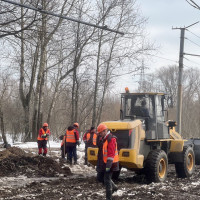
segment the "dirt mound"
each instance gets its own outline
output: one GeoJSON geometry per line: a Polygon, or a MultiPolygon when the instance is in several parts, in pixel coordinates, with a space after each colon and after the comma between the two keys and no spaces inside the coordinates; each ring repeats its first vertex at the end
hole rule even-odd
{"type": "Polygon", "coordinates": [[[69,168],[68,167],[64,167],[64,168],[58,163],[56,161],[49,157],[35,156],[32,155],[34,154],[27,153],[21,149],[16,147],[13,147],[0,152],[0,176],[12,176],[25,175],[28,177],[42,177],[40,176],[49,177],[55,177],[60,175],[61,174],[68,175],[72,174],[69,168]]]}
{"type": "Polygon", "coordinates": [[[0,151],[0,161],[4,159],[9,157],[10,156],[14,157],[15,156],[33,156],[33,154],[31,153],[27,153],[21,149],[16,147],[13,147],[6,149],[2,151],[0,151]]]}

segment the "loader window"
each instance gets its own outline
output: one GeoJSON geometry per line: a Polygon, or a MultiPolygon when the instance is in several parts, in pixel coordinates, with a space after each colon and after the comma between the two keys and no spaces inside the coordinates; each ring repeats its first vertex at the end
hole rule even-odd
{"type": "Polygon", "coordinates": [[[153,95],[150,95],[149,98],[149,114],[151,119],[153,119],[155,116],[155,100],[153,95]]]}
{"type": "Polygon", "coordinates": [[[150,119],[151,118],[155,118],[155,100],[154,95],[122,95],[121,104],[121,119],[132,119],[135,117],[141,119],[139,118],[147,117],[149,117],[145,115],[144,109],[142,109],[142,102],[146,101],[146,105],[144,106],[148,111],[150,119]]]}
{"type": "Polygon", "coordinates": [[[129,130],[118,130],[115,132],[113,132],[111,133],[117,137],[118,150],[120,150],[122,148],[128,148],[129,146],[129,139],[130,141],[129,136],[129,130]]]}
{"type": "Polygon", "coordinates": [[[161,122],[162,121],[164,121],[164,100],[163,96],[158,96],[157,109],[157,120],[161,122]]]}
{"type": "Polygon", "coordinates": [[[127,116],[130,116],[131,114],[131,99],[125,99],[125,112],[127,116]]]}

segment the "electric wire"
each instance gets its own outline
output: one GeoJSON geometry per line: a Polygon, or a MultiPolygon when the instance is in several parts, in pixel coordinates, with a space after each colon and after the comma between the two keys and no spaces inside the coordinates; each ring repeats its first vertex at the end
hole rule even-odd
{"type": "Polygon", "coordinates": [[[190,0],[195,6],[197,9],[200,9],[199,5],[195,2],[192,0],[190,0]]]}
{"type": "Polygon", "coordinates": [[[185,58],[186,60],[195,64],[199,66],[200,66],[200,63],[198,63],[189,59],[184,56],[184,60],[185,58]]]}
{"type": "Polygon", "coordinates": [[[192,67],[190,65],[190,67],[184,64],[183,65],[183,66],[190,69],[194,67],[192,67]]]}
{"type": "Polygon", "coordinates": [[[200,39],[200,36],[199,36],[187,29],[186,30],[195,36],[200,39]]]}
{"type": "Polygon", "coordinates": [[[11,4],[21,7],[22,7],[32,10],[42,13],[53,16],[58,17],[63,19],[67,19],[67,20],[83,24],[89,26],[90,26],[101,29],[108,31],[117,33],[121,35],[124,35],[124,33],[117,30],[112,29],[108,28],[105,24],[105,26],[100,26],[96,24],[89,23],[84,21],[69,17],[58,14],[56,14],[50,11],[48,11],[41,9],[31,6],[30,6],[23,4],[8,0],[1,0],[1,1],[11,4]]]}
{"type": "Polygon", "coordinates": [[[185,1],[187,2],[193,7],[197,9],[199,8],[196,6],[195,6],[187,0],[185,1]]]}
{"type": "Polygon", "coordinates": [[[200,47],[200,45],[187,38],[184,38],[187,40],[199,47],[200,47]]]}
{"type": "Polygon", "coordinates": [[[149,55],[155,57],[156,57],[161,59],[170,61],[175,63],[179,63],[178,62],[177,60],[174,60],[166,58],[160,56],[154,55],[149,55]]]}

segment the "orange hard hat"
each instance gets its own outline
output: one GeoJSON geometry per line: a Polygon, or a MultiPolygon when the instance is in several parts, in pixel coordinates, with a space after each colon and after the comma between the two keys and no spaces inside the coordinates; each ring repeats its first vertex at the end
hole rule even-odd
{"type": "Polygon", "coordinates": [[[127,93],[129,93],[129,88],[127,86],[125,89],[126,94],[127,93]]]}
{"type": "Polygon", "coordinates": [[[48,123],[44,123],[43,126],[44,127],[48,127],[48,123]]]}
{"type": "Polygon", "coordinates": [[[79,128],[79,124],[77,122],[73,124],[75,126],[79,128]]]}
{"type": "Polygon", "coordinates": [[[97,128],[97,132],[99,133],[107,129],[107,126],[104,124],[99,124],[99,126],[97,128]]]}

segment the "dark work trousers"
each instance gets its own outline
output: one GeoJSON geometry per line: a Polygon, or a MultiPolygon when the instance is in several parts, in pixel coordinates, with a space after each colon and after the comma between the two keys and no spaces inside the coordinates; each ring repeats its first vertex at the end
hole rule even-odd
{"type": "Polygon", "coordinates": [[[104,173],[106,172],[103,171],[101,172],[97,172],[97,180],[102,183],[104,184],[104,173]]]}
{"type": "Polygon", "coordinates": [[[72,162],[72,158],[74,158],[74,163],[77,163],[77,158],[76,145],[72,146],[67,146],[67,159],[68,159],[71,164],[72,162]]]}
{"type": "Polygon", "coordinates": [[[47,140],[38,140],[38,151],[39,149],[38,153],[39,155],[42,154],[42,148],[43,150],[43,155],[45,156],[47,153],[47,140]]]}
{"type": "Polygon", "coordinates": [[[106,188],[106,200],[112,200],[112,194],[114,191],[116,187],[116,186],[112,180],[112,176],[113,172],[109,171],[111,172],[105,172],[104,175],[104,184],[106,188]]]}

